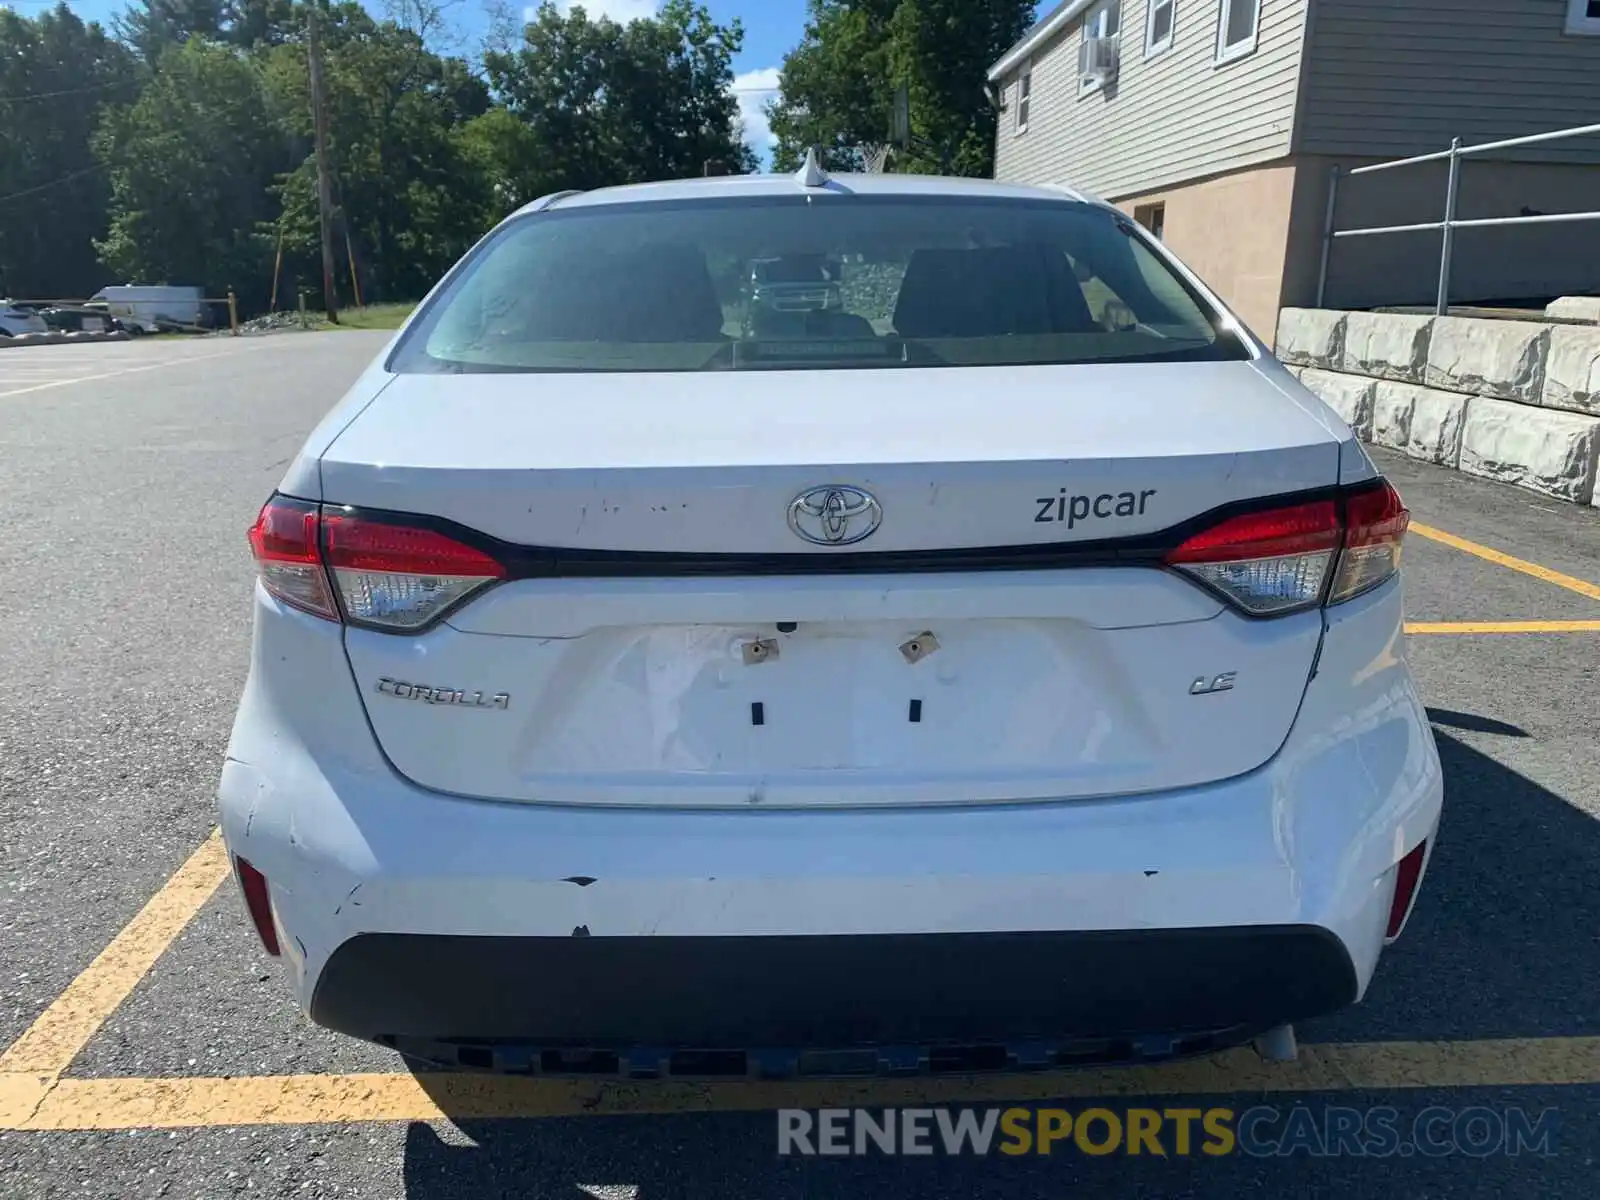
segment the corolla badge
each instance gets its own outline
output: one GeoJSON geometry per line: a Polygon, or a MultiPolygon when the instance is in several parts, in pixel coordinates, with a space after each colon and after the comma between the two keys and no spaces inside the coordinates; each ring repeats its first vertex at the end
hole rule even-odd
{"type": "Polygon", "coordinates": [[[850,545],[866,539],[877,529],[882,519],[882,509],[877,500],[868,492],[850,486],[819,486],[800,493],[788,506],[788,524],[798,536],[814,544],[836,546],[850,545]]]}

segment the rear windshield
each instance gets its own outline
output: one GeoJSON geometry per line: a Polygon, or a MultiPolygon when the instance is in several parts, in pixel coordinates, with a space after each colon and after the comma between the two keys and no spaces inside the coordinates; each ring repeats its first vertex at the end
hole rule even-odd
{"type": "Polygon", "coordinates": [[[480,246],[406,333],[389,364],[397,372],[714,371],[768,369],[877,368],[1237,359],[1249,356],[1212,309],[1144,243],[1128,221],[1097,207],[1074,202],[798,194],[790,196],[612,204],[533,214],[509,222],[480,246]]]}

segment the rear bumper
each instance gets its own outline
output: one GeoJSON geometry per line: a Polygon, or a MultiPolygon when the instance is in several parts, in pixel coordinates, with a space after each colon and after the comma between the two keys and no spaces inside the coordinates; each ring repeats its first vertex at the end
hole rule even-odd
{"type": "Polygon", "coordinates": [[[1433,739],[1404,663],[1397,588],[1390,585],[1331,614],[1322,660],[1287,741],[1273,761],[1246,776],[1181,791],[1083,801],[913,809],[705,812],[481,803],[429,793],[399,778],[376,751],[333,626],[259,602],[255,660],[219,788],[226,844],[266,874],[283,951],[302,1005],[320,1022],[360,1036],[685,1046],[853,1045],[1239,1029],[1310,1017],[1360,998],[1381,953],[1398,860],[1437,829],[1443,787],[1433,739]]]}
{"type": "Polygon", "coordinates": [[[898,1045],[913,1048],[1128,1039],[1160,1030],[1176,1037],[1241,1027],[1257,1029],[1343,1007],[1357,997],[1356,970],[1339,938],[1314,926],[1165,930],[768,937],[476,937],[366,933],[342,943],[322,971],[311,1003],[312,1019],[342,1032],[380,1040],[420,1038],[490,1046],[510,1041],[548,1047],[766,1050],[898,1045]]]}

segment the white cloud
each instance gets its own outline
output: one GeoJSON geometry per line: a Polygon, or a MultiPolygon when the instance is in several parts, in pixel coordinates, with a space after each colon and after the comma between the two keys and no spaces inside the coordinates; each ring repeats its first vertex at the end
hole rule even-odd
{"type": "Polygon", "coordinates": [[[779,80],[779,69],[775,66],[740,73],[734,77],[733,84],[743,128],[744,142],[766,161],[775,142],[765,110],[766,105],[776,97],[779,80]]]}
{"type": "MultiPolygon", "coordinates": [[[[582,7],[592,20],[605,16],[621,24],[626,24],[635,20],[653,16],[659,8],[659,0],[556,0],[556,8],[564,14],[574,7],[582,7]]],[[[530,21],[536,18],[538,5],[523,8],[524,21],[530,21]]]]}

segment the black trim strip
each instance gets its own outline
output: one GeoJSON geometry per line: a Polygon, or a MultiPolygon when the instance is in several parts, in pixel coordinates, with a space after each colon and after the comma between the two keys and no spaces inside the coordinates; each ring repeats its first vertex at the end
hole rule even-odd
{"type": "MultiPolygon", "coordinates": [[[[529,579],[703,578],[749,576],[847,576],[867,574],[927,574],[1130,567],[1170,570],[1192,585],[1217,597],[1244,619],[1265,621],[1285,617],[1322,604],[1338,564],[1331,567],[1321,596],[1304,606],[1267,613],[1251,613],[1197,576],[1164,565],[1166,556],[1189,537],[1236,515],[1331,499],[1339,503],[1341,524],[1347,499],[1386,485],[1379,476],[1361,483],[1252,498],[1219,506],[1161,531],[1129,538],[989,547],[881,552],[847,549],[810,553],[737,553],[626,551],[530,546],[508,542],[440,516],[325,503],[321,507],[372,522],[434,531],[492,556],[506,568],[506,578],[469,592],[419,626],[400,628],[353,618],[345,610],[339,587],[326,566],[325,546],[320,547],[332,592],[346,626],[399,636],[415,636],[428,632],[452,614],[503,583],[529,579]]],[[[277,492],[275,498],[309,503],[277,492]]]]}
{"type": "Polygon", "coordinates": [[[1383,485],[1382,477],[1351,487],[1332,487],[1252,498],[1219,506],[1155,533],[1122,538],[984,547],[898,551],[864,551],[852,548],[805,553],[743,553],[630,551],[520,545],[497,538],[443,517],[353,506],[324,505],[363,520],[432,530],[489,554],[507,568],[508,579],[555,578],[633,578],[844,575],[1049,570],[1090,567],[1161,566],[1166,555],[1195,533],[1238,515],[1329,499],[1338,501],[1383,485]]]}

